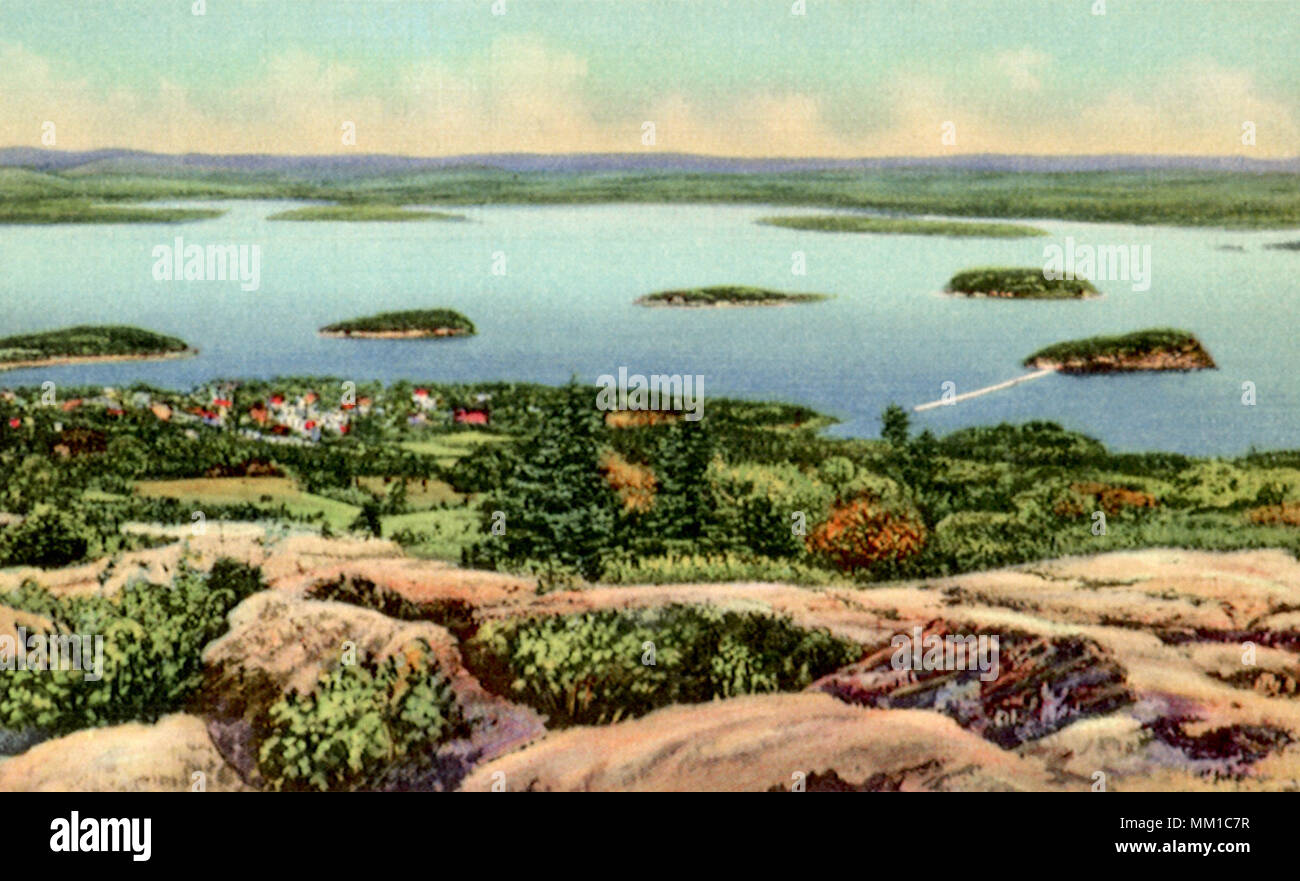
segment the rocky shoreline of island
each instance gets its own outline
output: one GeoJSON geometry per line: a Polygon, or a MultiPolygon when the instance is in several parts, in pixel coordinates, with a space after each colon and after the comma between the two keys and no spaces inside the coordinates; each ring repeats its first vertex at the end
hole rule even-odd
{"type": "Polygon", "coordinates": [[[1189,332],[1166,328],[1155,328],[1118,336],[1102,336],[1060,343],[1041,349],[1024,360],[1024,366],[1037,369],[1052,369],[1069,374],[1091,374],[1148,371],[1184,371],[1217,368],[1215,362],[1199,340],[1189,332]]]}

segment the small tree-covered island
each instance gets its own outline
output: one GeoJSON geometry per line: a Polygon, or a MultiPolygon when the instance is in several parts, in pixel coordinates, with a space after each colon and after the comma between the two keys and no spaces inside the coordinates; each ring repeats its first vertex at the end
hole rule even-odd
{"type": "Polygon", "coordinates": [[[1004,299],[1082,299],[1100,296],[1097,290],[1087,279],[1046,278],[1041,267],[987,267],[968,270],[954,275],[948,283],[945,293],[970,297],[984,297],[1004,299]]]}
{"type": "Polygon", "coordinates": [[[462,314],[450,309],[429,309],[386,312],[331,324],[320,329],[320,334],[327,337],[344,338],[401,339],[410,338],[437,338],[472,335],[476,333],[475,325],[462,314]]]}
{"type": "Polygon", "coordinates": [[[743,286],[714,286],[701,288],[666,291],[643,296],[635,300],[636,304],[645,306],[692,307],[758,306],[773,306],[817,302],[829,299],[829,295],[812,293],[787,293],[768,289],[743,286]]]}
{"type": "Polygon", "coordinates": [[[0,370],[68,363],[84,363],[96,361],[167,358],[194,354],[193,350],[181,339],[130,326],[112,325],[82,325],[57,330],[0,337],[0,370]]]}
{"type": "Polygon", "coordinates": [[[1024,365],[1038,369],[1053,368],[1062,372],[1080,374],[1161,370],[1187,370],[1215,368],[1215,363],[1198,339],[1187,331],[1158,327],[1117,336],[1099,336],[1054,344],[1036,352],[1025,359],[1024,365]]]}
{"type": "Polygon", "coordinates": [[[457,221],[466,220],[463,215],[440,211],[414,210],[397,205],[362,203],[349,203],[345,204],[316,205],[282,211],[269,216],[267,220],[308,222],[315,221],[378,222],[436,221],[457,221]]]}
{"type": "Polygon", "coordinates": [[[758,224],[807,231],[840,233],[922,235],[951,237],[1012,238],[1046,236],[1046,231],[1031,226],[997,222],[981,222],[921,219],[917,218],[846,214],[806,215],[764,217],[758,220],[758,224]]]}

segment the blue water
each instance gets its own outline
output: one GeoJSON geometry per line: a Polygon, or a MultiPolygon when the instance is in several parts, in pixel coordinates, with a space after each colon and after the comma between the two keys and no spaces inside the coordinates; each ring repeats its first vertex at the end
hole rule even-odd
{"type": "Polygon", "coordinates": [[[941,433],[970,425],[1047,418],[1096,436],[1117,449],[1228,455],[1256,448],[1300,447],[1300,347],[1293,345],[1300,252],[1261,250],[1261,244],[1298,238],[1296,231],[1241,232],[1036,221],[1052,238],[1001,240],[823,234],[758,226],[752,220],[775,211],[766,207],[625,205],[465,208],[468,223],[283,223],[264,220],[285,203],[233,201],[221,218],[178,225],[0,226],[0,297],[6,334],[81,323],[129,323],[180,336],[201,350],[193,359],[72,366],[10,372],[3,383],[122,384],[137,380],[182,389],[214,377],[328,374],[348,379],[517,380],[562,383],[574,374],[588,383],[625,365],[631,373],[701,374],[706,395],[798,401],[841,418],[835,434],[876,437],[878,414],[890,401],[909,406],[939,398],[946,380],[960,393],[1018,376],[1020,359],[1041,346],[1064,339],[1165,325],[1189,329],[1201,338],[1221,369],[1196,373],[1085,377],[1051,376],[913,417],[915,424],[941,433]],[[1042,265],[1044,245],[1068,237],[1083,245],[1151,245],[1152,287],[1135,292],[1130,282],[1097,282],[1104,299],[1064,302],[961,300],[936,295],[955,271],[979,265],[1042,265]],[[480,328],[476,337],[438,342],[327,340],[315,334],[322,324],[381,310],[441,306],[462,311],[480,328]],[[193,244],[258,244],[262,250],[261,289],[245,293],[236,282],[156,282],[152,249],[178,236],[193,244]],[[796,307],[704,310],[646,309],[632,305],[633,298],[660,289],[732,283],[834,294],[833,301],[796,307]],[[1242,382],[1256,383],[1257,405],[1242,405],[1242,382]],[[806,254],[806,276],[791,274],[795,251],[806,254]],[[506,275],[492,274],[496,253],[504,253],[506,275]],[[1245,253],[1217,249],[1242,244],[1245,253]]]}

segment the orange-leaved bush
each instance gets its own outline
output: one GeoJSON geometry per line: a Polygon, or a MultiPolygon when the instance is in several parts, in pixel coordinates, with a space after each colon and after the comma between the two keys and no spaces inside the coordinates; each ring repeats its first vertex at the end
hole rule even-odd
{"type": "Polygon", "coordinates": [[[829,517],[808,536],[806,544],[810,553],[827,559],[843,571],[866,569],[883,562],[896,562],[919,553],[925,544],[927,534],[924,524],[917,514],[898,508],[884,506],[868,498],[857,498],[832,507],[829,517]]]}

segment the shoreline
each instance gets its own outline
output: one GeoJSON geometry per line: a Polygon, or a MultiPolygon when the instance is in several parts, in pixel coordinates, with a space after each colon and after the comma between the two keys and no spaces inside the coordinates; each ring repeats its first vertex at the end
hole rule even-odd
{"type": "Polygon", "coordinates": [[[1064,301],[1102,299],[1105,295],[1099,292],[1095,293],[1084,293],[1080,295],[1062,297],[1058,296],[1022,296],[1007,292],[969,292],[949,290],[939,292],[941,296],[952,298],[971,299],[990,299],[1028,301],[1064,301]]]}
{"type": "Polygon", "coordinates": [[[332,331],[322,330],[318,331],[318,335],[325,338],[340,339],[406,339],[443,338],[473,335],[469,331],[456,328],[436,328],[431,330],[379,331],[332,331]]]}
{"type": "Polygon", "coordinates": [[[196,348],[177,352],[141,353],[108,355],[58,356],[42,359],[32,359],[17,361],[0,361],[0,371],[46,367],[127,361],[170,360],[196,356],[200,352],[196,348]]]}
{"type": "Polygon", "coordinates": [[[821,301],[820,299],[802,300],[763,300],[743,302],[676,302],[639,298],[634,301],[634,305],[652,308],[733,308],[756,307],[777,307],[799,305],[804,305],[821,301]]]}

